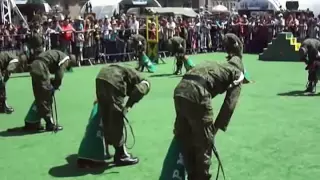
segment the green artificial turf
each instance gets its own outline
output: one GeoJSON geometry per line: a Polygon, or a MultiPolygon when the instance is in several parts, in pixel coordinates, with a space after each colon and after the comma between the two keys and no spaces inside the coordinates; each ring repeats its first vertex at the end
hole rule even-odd
{"type": "MultiPolygon", "coordinates": [[[[20,77],[10,79],[7,85],[8,102],[16,109],[12,115],[0,115],[0,135],[0,180],[43,180],[55,178],[97,180],[157,180],[161,171],[162,163],[172,137],[173,124],[175,117],[173,102],[173,91],[180,78],[173,76],[159,76],[163,74],[171,74],[173,70],[172,58],[167,58],[167,64],[157,66],[157,72],[150,78],[152,85],[152,90],[146,97],[129,112],[128,117],[132,123],[136,137],[136,146],[130,151],[140,158],[140,163],[135,166],[108,169],[102,172],[77,171],[74,165],[79,145],[84,133],[95,96],[95,77],[101,66],[76,68],[73,73],[66,73],[60,92],[56,92],[59,117],[60,123],[64,126],[65,130],[56,134],[47,133],[19,136],[14,136],[5,132],[7,128],[11,128],[23,125],[25,116],[33,100],[30,77],[20,77]]],[[[244,62],[247,69],[255,83],[244,85],[239,102],[228,129],[227,133],[219,132],[216,141],[228,180],[317,180],[320,176],[320,148],[319,144],[320,126],[318,113],[320,100],[318,96],[303,96],[298,91],[295,97],[290,92],[302,90],[305,88],[307,74],[302,63],[282,62],[268,62],[258,61],[256,55],[244,55],[244,62]],[[283,92],[288,95],[278,95],[283,92]]],[[[191,57],[196,65],[204,60],[224,60],[225,54],[215,53],[217,54],[203,54],[191,57]]],[[[213,100],[213,106],[216,113],[219,111],[224,95],[213,100]]],[[[214,158],[212,168],[214,174],[218,165],[214,158]]],[[[134,63],[128,64],[134,68],[134,63]]],[[[145,72],[144,76],[151,76],[145,72]]]]}

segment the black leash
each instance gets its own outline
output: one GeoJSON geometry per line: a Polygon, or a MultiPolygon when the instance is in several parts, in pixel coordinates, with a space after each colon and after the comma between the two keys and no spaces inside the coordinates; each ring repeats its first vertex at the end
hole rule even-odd
{"type": "Polygon", "coordinates": [[[124,129],[125,137],[125,145],[128,149],[132,149],[134,147],[135,143],[136,142],[135,137],[132,126],[131,125],[129,121],[125,115],[124,114],[123,112],[122,115],[123,113],[123,117],[125,121],[124,129]],[[131,147],[128,147],[127,142],[128,135],[128,131],[126,125],[127,124],[129,126],[133,140],[133,143],[131,147]]]}
{"type": "Polygon", "coordinates": [[[52,116],[54,119],[54,126],[55,126],[53,130],[54,133],[57,133],[58,131],[58,124],[59,126],[58,121],[58,115],[57,108],[56,99],[54,94],[54,92],[52,96],[54,107],[54,109],[55,113],[53,111],[52,107],[51,105],[51,110],[52,116]],[[54,114],[55,114],[55,118],[54,115],[54,114]]]}
{"type": "Polygon", "coordinates": [[[225,175],[222,163],[218,152],[214,144],[213,145],[213,152],[218,162],[218,168],[216,178],[216,180],[220,179],[219,178],[220,170],[221,170],[224,180],[226,179],[225,176],[225,175]]]}
{"type": "Polygon", "coordinates": [[[125,145],[128,149],[132,149],[134,147],[135,143],[136,142],[135,137],[132,126],[131,125],[128,119],[124,113],[122,108],[120,108],[115,102],[114,104],[116,109],[120,111],[122,114],[124,121],[124,135],[125,145]],[[133,143],[131,147],[128,147],[127,143],[128,135],[128,131],[126,125],[126,123],[129,127],[133,138],[133,143]]]}

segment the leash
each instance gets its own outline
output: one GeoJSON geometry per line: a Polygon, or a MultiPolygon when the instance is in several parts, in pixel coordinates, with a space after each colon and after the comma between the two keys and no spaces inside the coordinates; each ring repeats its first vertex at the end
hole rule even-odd
{"type": "Polygon", "coordinates": [[[53,133],[57,133],[58,131],[58,115],[57,108],[56,99],[54,94],[54,92],[52,96],[53,100],[54,108],[55,113],[54,113],[51,105],[51,111],[53,119],[54,117],[54,122],[55,128],[53,129],[53,133]],[[53,115],[55,114],[55,116],[53,115]]]}
{"type": "Polygon", "coordinates": [[[136,142],[135,137],[132,126],[131,126],[130,122],[124,113],[122,109],[123,108],[120,108],[115,102],[114,104],[116,109],[120,111],[124,120],[124,135],[125,145],[128,149],[132,149],[134,147],[135,143],[136,142]],[[132,137],[133,137],[133,143],[131,147],[128,147],[127,143],[128,135],[128,130],[126,126],[127,125],[128,125],[130,129],[132,137]]]}
{"type": "Polygon", "coordinates": [[[176,61],[177,61],[176,57],[174,57],[173,66],[173,73],[175,73],[176,69],[176,61]]]}
{"type": "Polygon", "coordinates": [[[214,144],[213,145],[213,150],[212,150],[218,162],[218,168],[216,178],[216,180],[217,180],[219,179],[220,169],[223,176],[224,180],[226,179],[225,176],[225,174],[223,166],[218,152],[214,144]]]}
{"type": "Polygon", "coordinates": [[[124,130],[125,136],[124,140],[125,138],[125,146],[129,149],[133,149],[134,146],[136,141],[135,139],[135,135],[134,134],[133,129],[129,121],[125,115],[124,114],[123,112],[122,115],[123,113],[123,117],[125,121],[124,130]],[[133,143],[131,147],[128,147],[127,143],[128,135],[128,131],[126,125],[127,124],[129,126],[131,134],[133,139],[133,143]]]}

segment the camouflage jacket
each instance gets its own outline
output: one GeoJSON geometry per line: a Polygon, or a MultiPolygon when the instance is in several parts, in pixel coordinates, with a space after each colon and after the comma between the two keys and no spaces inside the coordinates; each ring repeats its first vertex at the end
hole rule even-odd
{"type": "Polygon", "coordinates": [[[137,84],[145,80],[137,71],[131,68],[126,67],[118,65],[107,65],[102,68],[98,74],[96,78],[99,79],[103,80],[107,82],[120,91],[123,96],[123,97],[130,96],[130,95],[137,84]]]}
{"type": "Polygon", "coordinates": [[[202,104],[211,102],[209,100],[220,94],[227,92],[222,106],[216,120],[215,125],[218,128],[225,131],[236,106],[239,96],[240,96],[242,80],[244,79],[244,69],[242,61],[238,56],[233,56],[225,63],[220,64],[214,61],[204,63],[194,67],[194,68],[186,73],[181,81],[176,88],[174,94],[175,97],[181,97],[189,100],[195,103],[202,104]]]}
{"type": "Polygon", "coordinates": [[[68,63],[66,63],[70,58],[68,55],[58,50],[48,50],[38,55],[33,63],[39,63],[39,61],[44,64],[46,68],[39,68],[39,66],[32,66],[31,64],[31,68],[30,73],[41,75],[43,77],[49,77],[51,73],[55,75],[55,83],[56,87],[60,87],[65,72],[67,68],[68,63]]]}
{"type": "Polygon", "coordinates": [[[0,55],[0,72],[9,71],[11,72],[15,70],[17,66],[18,62],[19,64],[18,56],[17,58],[16,54],[8,52],[1,52],[0,55]]]}
{"type": "Polygon", "coordinates": [[[306,59],[308,56],[309,61],[311,61],[315,60],[318,55],[318,54],[320,51],[320,41],[316,39],[308,38],[309,39],[305,39],[302,43],[300,48],[304,48],[308,51],[300,56],[302,56],[301,59],[306,59]]]}

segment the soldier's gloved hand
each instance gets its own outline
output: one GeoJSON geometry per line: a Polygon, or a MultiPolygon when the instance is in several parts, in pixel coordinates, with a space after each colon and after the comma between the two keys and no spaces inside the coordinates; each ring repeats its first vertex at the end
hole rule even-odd
{"type": "Polygon", "coordinates": [[[129,107],[128,109],[128,107],[124,107],[122,110],[123,115],[126,115],[128,112],[129,107]]]}
{"type": "Polygon", "coordinates": [[[58,90],[59,88],[59,87],[56,82],[54,78],[51,78],[50,81],[51,85],[53,86],[54,90],[58,90]]]}

